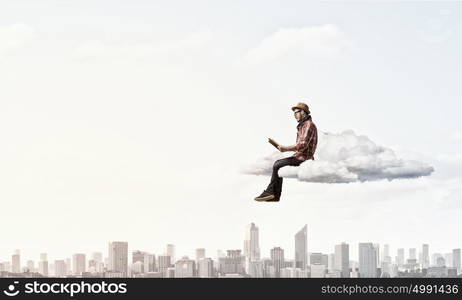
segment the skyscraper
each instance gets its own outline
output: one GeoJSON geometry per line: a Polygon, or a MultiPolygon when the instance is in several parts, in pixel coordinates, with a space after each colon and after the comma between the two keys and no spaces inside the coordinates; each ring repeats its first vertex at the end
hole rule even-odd
{"type": "Polygon", "coordinates": [[[373,278],[377,277],[377,257],[375,248],[372,243],[359,243],[359,273],[360,277],[373,278]]]}
{"type": "Polygon", "coordinates": [[[12,272],[15,273],[19,273],[21,272],[20,255],[20,250],[15,250],[15,252],[12,256],[12,272]]]}
{"type": "Polygon", "coordinates": [[[396,263],[399,265],[397,266],[402,266],[404,263],[405,258],[404,253],[404,248],[399,248],[397,251],[397,256],[396,263]]]}
{"type": "Polygon", "coordinates": [[[55,260],[55,265],[54,263],[55,269],[55,276],[58,277],[64,277],[68,274],[66,274],[67,270],[66,264],[64,260],[55,260]]]}
{"type": "Polygon", "coordinates": [[[250,261],[256,261],[260,260],[259,236],[259,230],[257,226],[253,223],[250,224],[246,226],[244,245],[244,256],[250,261]]]}
{"type": "Polygon", "coordinates": [[[206,254],[206,249],[204,248],[197,248],[196,251],[196,267],[199,260],[200,260],[204,258],[205,258],[206,254]]]}
{"type": "Polygon", "coordinates": [[[175,278],[180,278],[195,277],[195,261],[191,259],[189,259],[186,255],[179,260],[175,263],[175,270],[174,274],[175,278]]]}
{"type": "Polygon", "coordinates": [[[300,269],[305,270],[307,266],[307,254],[308,256],[307,247],[307,225],[305,225],[300,231],[296,233],[295,238],[295,267],[300,269]]]}
{"type": "Polygon", "coordinates": [[[460,273],[461,271],[461,249],[459,248],[457,249],[453,249],[452,256],[453,262],[452,266],[457,269],[457,273],[460,273]]]}
{"type": "Polygon", "coordinates": [[[428,268],[430,264],[429,253],[429,245],[427,244],[423,244],[422,247],[422,260],[421,265],[422,263],[422,268],[428,268]]]}
{"type": "Polygon", "coordinates": [[[198,272],[197,276],[203,278],[210,278],[214,277],[214,275],[213,260],[210,258],[201,258],[203,259],[199,259],[197,269],[198,267],[198,272]]]}
{"type": "Polygon", "coordinates": [[[115,241],[109,243],[108,256],[108,271],[115,272],[119,272],[123,274],[123,276],[128,276],[128,243],[126,242],[115,241]]]}
{"type": "Polygon", "coordinates": [[[241,255],[241,250],[227,250],[227,255],[228,256],[219,258],[219,273],[222,274],[245,274],[245,270],[244,266],[245,260],[245,256],[241,255]]]}
{"type": "Polygon", "coordinates": [[[158,271],[161,272],[163,277],[167,277],[167,271],[171,266],[171,257],[168,255],[159,255],[158,258],[158,271]]]}
{"type": "Polygon", "coordinates": [[[278,247],[274,247],[270,252],[270,256],[272,261],[272,264],[275,270],[275,277],[278,278],[280,277],[280,271],[283,267],[284,269],[284,251],[282,248],[278,247]]]}
{"type": "Polygon", "coordinates": [[[349,264],[349,245],[345,243],[341,243],[341,244],[335,246],[335,257],[334,259],[335,269],[341,271],[341,277],[348,278],[350,277],[349,264]]]}
{"type": "Polygon", "coordinates": [[[175,258],[175,245],[171,244],[167,244],[166,250],[166,254],[170,256],[171,258],[171,262],[174,263],[175,263],[176,259],[175,258]]]}
{"type": "Polygon", "coordinates": [[[76,275],[80,275],[84,272],[86,271],[86,258],[85,254],[78,253],[73,255],[73,273],[76,275]]]}

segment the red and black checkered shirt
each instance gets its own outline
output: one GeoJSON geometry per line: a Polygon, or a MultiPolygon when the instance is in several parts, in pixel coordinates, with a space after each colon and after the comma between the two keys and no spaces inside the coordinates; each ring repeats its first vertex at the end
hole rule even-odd
{"type": "Polygon", "coordinates": [[[315,124],[310,120],[306,120],[298,129],[297,133],[296,146],[296,152],[292,155],[300,160],[314,159],[314,154],[316,150],[317,142],[317,128],[315,124]]]}

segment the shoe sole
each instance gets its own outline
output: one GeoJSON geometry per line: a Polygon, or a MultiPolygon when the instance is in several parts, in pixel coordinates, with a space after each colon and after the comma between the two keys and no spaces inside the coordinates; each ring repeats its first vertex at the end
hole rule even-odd
{"type": "Polygon", "coordinates": [[[275,200],[275,199],[274,195],[270,195],[272,196],[268,196],[259,198],[259,197],[253,199],[256,201],[264,202],[271,201],[277,201],[279,200],[275,200]]]}

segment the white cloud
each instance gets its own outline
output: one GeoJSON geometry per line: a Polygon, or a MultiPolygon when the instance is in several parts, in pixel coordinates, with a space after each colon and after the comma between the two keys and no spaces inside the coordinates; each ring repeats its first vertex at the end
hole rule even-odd
{"type": "Polygon", "coordinates": [[[207,29],[191,33],[181,39],[168,41],[157,43],[149,43],[147,42],[135,44],[119,44],[109,43],[98,40],[91,40],[83,43],[75,50],[75,58],[79,60],[99,60],[140,59],[151,57],[178,55],[184,55],[188,52],[202,49],[212,38],[213,35],[211,29],[207,29]]]}
{"type": "MultiPolygon", "coordinates": [[[[363,135],[356,135],[353,131],[349,130],[338,134],[330,133],[319,133],[319,139],[314,161],[310,160],[303,163],[298,167],[292,166],[283,167],[279,171],[279,176],[296,178],[300,181],[328,183],[344,183],[360,181],[360,182],[367,181],[385,179],[412,178],[429,175],[434,171],[433,167],[425,163],[414,160],[407,160],[398,158],[393,150],[376,144],[367,137],[363,135]]],[[[292,153],[282,153],[276,152],[261,159],[255,164],[245,168],[242,173],[257,175],[270,175],[272,171],[272,167],[275,160],[292,155],[292,153]]]]}
{"type": "Polygon", "coordinates": [[[326,25],[297,28],[281,28],[271,35],[262,40],[259,45],[251,49],[241,58],[236,63],[238,66],[253,65],[275,60],[281,57],[291,55],[301,55],[319,58],[328,58],[336,56],[351,47],[351,42],[347,36],[335,25],[327,24],[326,25]]]}
{"type": "Polygon", "coordinates": [[[10,55],[26,44],[37,36],[36,32],[34,28],[28,25],[20,23],[0,27],[0,56],[6,55],[10,55]]]}

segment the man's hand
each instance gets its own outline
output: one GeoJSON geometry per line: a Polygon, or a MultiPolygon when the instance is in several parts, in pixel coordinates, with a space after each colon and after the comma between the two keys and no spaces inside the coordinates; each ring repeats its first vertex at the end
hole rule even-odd
{"type": "Polygon", "coordinates": [[[279,145],[278,148],[279,151],[282,152],[288,151],[286,147],[284,146],[279,145]]]}

